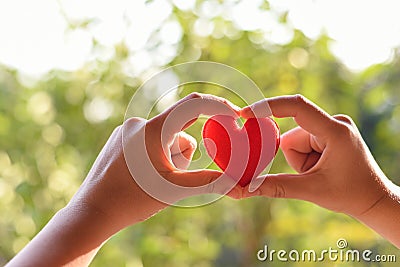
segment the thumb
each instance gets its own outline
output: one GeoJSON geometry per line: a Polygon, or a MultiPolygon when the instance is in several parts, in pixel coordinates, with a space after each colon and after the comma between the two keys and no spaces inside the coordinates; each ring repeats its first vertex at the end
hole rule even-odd
{"type": "Polygon", "coordinates": [[[213,194],[211,193],[222,195],[228,195],[232,197],[237,197],[237,195],[242,195],[241,193],[242,191],[237,184],[237,182],[225,174],[215,170],[206,170],[183,171],[179,170],[173,172],[169,178],[170,181],[178,185],[186,187],[191,190],[187,190],[188,195],[213,194]]]}
{"type": "Polygon", "coordinates": [[[318,184],[320,184],[321,179],[321,175],[316,173],[290,174],[269,174],[256,179],[264,179],[264,181],[257,190],[253,192],[249,192],[248,188],[244,189],[243,197],[262,196],[274,198],[288,198],[304,200],[314,202],[321,188],[318,184]]]}

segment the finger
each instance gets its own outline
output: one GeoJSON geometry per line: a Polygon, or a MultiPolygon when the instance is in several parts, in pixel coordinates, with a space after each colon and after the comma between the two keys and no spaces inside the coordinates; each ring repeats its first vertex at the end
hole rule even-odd
{"type": "Polygon", "coordinates": [[[184,132],[179,132],[181,133],[176,134],[174,141],[170,148],[172,161],[175,166],[179,169],[181,169],[186,170],[189,166],[194,153],[196,149],[197,145],[196,139],[194,138],[190,135],[184,132]]]}
{"type": "Polygon", "coordinates": [[[233,116],[238,116],[239,108],[228,101],[222,98],[210,95],[195,93],[193,93],[180,100],[169,108],[146,123],[146,145],[147,145],[150,158],[158,170],[172,170],[171,157],[169,149],[174,141],[175,135],[181,131],[191,123],[198,118],[200,114],[210,115],[221,114],[233,116]],[[163,154],[166,156],[159,156],[163,154]]]}
{"type": "Polygon", "coordinates": [[[356,124],[355,123],[351,117],[347,115],[343,114],[338,114],[333,116],[336,120],[348,125],[352,126],[356,128],[357,128],[356,124]]]}
{"type": "Polygon", "coordinates": [[[221,114],[222,115],[227,115],[238,118],[239,108],[234,105],[225,99],[209,95],[199,94],[195,93],[190,95],[179,101],[174,105],[158,116],[149,121],[149,123],[153,128],[154,136],[151,142],[157,142],[162,146],[157,146],[163,150],[164,154],[168,155],[170,147],[176,134],[181,131],[193,120],[198,118],[200,114],[209,115],[221,114]]]}
{"type": "Polygon", "coordinates": [[[241,116],[245,118],[250,118],[254,117],[259,118],[268,117],[273,115],[267,99],[263,99],[261,100],[256,102],[246,107],[241,110],[241,116]]]}
{"type": "Polygon", "coordinates": [[[185,101],[174,107],[169,111],[164,114],[165,118],[163,127],[170,126],[172,131],[175,132],[179,130],[183,130],[190,126],[201,115],[213,116],[214,115],[226,115],[238,118],[239,108],[227,100],[222,98],[211,95],[201,94],[199,98],[195,97],[185,101]]]}
{"type": "MultiPolygon", "coordinates": [[[[270,98],[264,100],[268,105],[275,117],[293,117],[300,127],[301,127],[312,134],[318,137],[328,137],[333,136],[332,133],[335,120],[323,110],[301,95],[292,95],[290,96],[282,96],[270,98]]],[[[248,106],[241,110],[241,116],[246,118],[254,116],[254,112],[252,110],[252,106],[248,106]]],[[[258,102],[256,102],[257,106],[262,105],[258,102]]]]}
{"type": "Polygon", "coordinates": [[[322,190],[318,184],[322,180],[321,177],[316,174],[270,174],[261,178],[265,179],[263,183],[257,190],[253,192],[249,192],[249,190],[244,189],[243,197],[262,196],[274,198],[288,198],[312,201],[318,196],[318,192],[322,190]]]}
{"type": "Polygon", "coordinates": [[[161,133],[162,142],[164,151],[166,147],[171,145],[175,134],[181,131],[195,120],[202,114],[207,115],[214,115],[218,114],[223,115],[227,115],[237,118],[240,108],[232,104],[232,103],[225,99],[211,95],[195,93],[192,93],[179,101],[162,113],[150,120],[148,123],[152,127],[155,132],[161,133]]]}
{"type": "Polygon", "coordinates": [[[301,173],[306,171],[316,164],[323,150],[318,144],[315,140],[315,137],[311,135],[303,129],[299,127],[297,127],[281,135],[281,144],[280,146],[289,165],[296,171],[301,173]]]}
{"type": "MultiPolygon", "coordinates": [[[[153,119],[163,122],[173,113],[176,115],[180,115],[176,119],[181,121],[185,119],[185,123],[181,126],[187,127],[191,125],[201,114],[208,115],[214,115],[218,114],[223,115],[229,115],[237,117],[240,111],[240,108],[229,101],[223,98],[208,94],[192,93],[178,101],[173,105],[157,116],[153,119]],[[177,113],[178,110],[182,114],[177,113]]],[[[179,129],[183,130],[184,128],[179,129]]]]}
{"type": "Polygon", "coordinates": [[[226,175],[225,174],[215,170],[204,170],[182,171],[176,171],[170,174],[170,175],[167,179],[174,183],[174,184],[188,188],[195,189],[186,191],[192,195],[207,194],[213,193],[223,195],[229,195],[230,197],[237,198],[241,197],[242,195],[243,188],[237,185],[237,182],[226,175]]]}

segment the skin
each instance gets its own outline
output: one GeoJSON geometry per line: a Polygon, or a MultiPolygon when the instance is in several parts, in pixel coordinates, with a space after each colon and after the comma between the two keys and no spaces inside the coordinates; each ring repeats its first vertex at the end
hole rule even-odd
{"type": "MultiPolygon", "coordinates": [[[[149,157],[157,171],[166,179],[173,183],[189,187],[196,187],[202,185],[208,185],[222,175],[219,171],[209,170],[188,171],[184,170],[188,165],[196,148],[196,144],[194,138],[180,131],[168,133],[168,138],[170,161],[163,152],[160,137],[164,121],[175,108],[189,101],[196,100],[197,106],[190,104],[190,109],[181,110],[186,116],[182,122],[183,128],[189,126],[200,114],[205,113],[209,114],[211,109],[216,114],[223,112],[238,113],[240,109],[224,99],[212,96],[193,93],[181,100],[159,115],[147,121],[137,118],[128,119],[125,124],[116,128],[98,156],[82,185],[66,207],[60,210],[25,248],[21,251],[9,262],[7,266],[87,266],[100,248],[111,236],[128,226],[138,223],[147,219],[169,205],[151,197],[143,191],[132,177],[126,164],[122,142],[123,127],[128,127],[128,138],[134,138],[135,130],[146,127],[146,145],[149,149],[149,157]]],[[[206,186],[201,193],[224,193],[224,189],[217,186],[206,186]]],[[[240,188],[234,188],[229,194],[234,194],[240,188]]],[[[176,201],[186,196],[176,196],[176,201]]],[[[178,120],[182,117],[176,116],[178,120]]]]}
{"type": "MultiPolygon", "coordinates": [[[[281,136],[281,148],[288,162],[299,174],[282,174],[268,175],[259,188],[249,193],[249,187],[234,186],[227,196],[238,199],[255,196],[292,198],[309,201],[331,210],[344,213],[354,217],[372,228],[400,248],[400,232],[398,228],[400,221],[399,189],[384,175],[369,151],[354,123],[348,116],[341,115],[331,116],[302,96],[284,96],[266,99],[241,110],[226,100],[212,96],[194,93],[184,98],[159,115],[148,121],[137,118],[128,120],[113,132],[78,191],[66,207],[60,210],[38,234],[7,266],[87,266],[104,243],[113,235],[126,227],[145,220],[169,205],[157,200],[144,192],[132,177],[126,164],[122,142],[123,127],[128,127],[128,138],[134,139],[136,131],[146,127],[146,140],[153,140],[146,143],[151,161],[159,173],[167,180],[173,183],[190,187],[210,184],[221,176],[221,172],[210,170],[185,171],[193,155],[196,146],[194,138],[180,131],[188,126],[202,113],[209,115],[220,114],[229,110],[233,114],[239,114],[246,118],[257,116],[293,117],[299,126],[281,136]],[[160,139],[161,131],[167,118],[178,106],[192,100],[198,101],[198,105],[190,104],[190,109],[179,111],[173,118],[181,122],[183,127],[170,130],[165,144],[160,139]],[[168,157],[162,151],[167,143],[168,157]]],[[[201,193],[225,193],[224,188],[207,185],[201,193]]],[[[185,196],[176,196],[176,202],[185,196]]]]}
{"type": "Polygon", "coordinates": [[[357,219],[371,228],[400,248],[400,192],[399,187],[393,184],[384,174],[374,159],[352,119],[345,115],[331,116],[301,95],[293,96],[282,96],[266,99],[245,108],[241,112],[241,116],[247,118],[256,116],[268,104],[273,116],[280,118],[285,117],[293,117],[299,126],[282,135],[280,146],[288,163],[299,174],[280,174],[268,175],[261,186],[254,193],[244,189],[242,197],[261,196],[276,198],[291,198],[309,201],[330,210],[347,214],[357,219]]]}

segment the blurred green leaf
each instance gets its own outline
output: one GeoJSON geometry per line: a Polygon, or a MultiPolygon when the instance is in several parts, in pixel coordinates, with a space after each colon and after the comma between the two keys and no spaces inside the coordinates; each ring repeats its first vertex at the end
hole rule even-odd
{"type": "MultiPolygon", "coordinates": [[[[113,57],[108,60],[94,60],[75,72],[53,71],[34,85],[28,87],[21,82],[18,72],[4,67],[0,67],[0,213],[0,264],[9,259],[34,235],[29,230],[39,230],[57,210],[65,205],[79,186],[97,155],[113,129],[122,122],[128,102],[148,73],[132,77],[124,68],[132,53],[123,41],[116,46],[113,57]],[[91,105],[100,99],[112,107],[111,115],[104,119],[93,120],[91,105]]],[[[301,262],[265,263],[257,261],[256,254],[265,244],[274,249],[326,249],[334,246],[339,238],[346,238],[352,247],[387,254],[397,254],[396,249],[363,225],[346,216],[328,211],[306,202],[257,198],[238,201],[225,198],[204,207],[188,209],[168,208],[147,221],[116,234],[100,251],[91,266],[315,266],[334,266],[329,262],[312,263],[305,265],[301,262]]],[[[176,54],[166,66],[193,60],[207,60],[219,62],[232,66],[250,77],[267,97],[279,95],[301,93],[332,114],[345,113],[353,117],[377,160],[385,173],[395,181],[400,183],[400,143],[398,139],[400,132],[400,56],[396,53],[392,61],[371,67],[361,73],[351,73],[330,52],[330,37],[323,34],[315,40],[308,39],[300,30],[295,30],[292,41],[284,45],[278,45],[266,39],[261,31],[245,32],[221,14],[211,19],[214,27],[211,36],[198,36],[193,28],[198,18],[198,11],[182,10],[175,6],[171,20],[177,20],[182,27],[183,35],[176,54]]],[[[197,84],[196,86],[186,85],[179,89],[180,98],[194,91],[215,94],[227,98],[241,107],[246,104],[238,97],[215,86],[197,84]]],[[[280,151],[273,163],[271,172],[293,172],[280,151]]],[[[292,119],[277,119],[283,133],[296,126],[292,119]]],[[[187,130],[200,141],[201,121],[187,130]]],[[[83,21],[73,25],[80,28],[90,27],[91,21],[83,21]]],[[[287,24],[287,13],[282,13],[278,23],[287,24]]],[[[371,265],[359,261],[351,266],[385,266],[380,264],[371,265]]],[[[260,8],[270,10],[268,2],[264,0],[260,8]]],[[[101,49],[100,43],[93,39],[95,49],[101,49]]],[[[200,6],[204,1],[198,0],[196,6],[200,6]]]]}

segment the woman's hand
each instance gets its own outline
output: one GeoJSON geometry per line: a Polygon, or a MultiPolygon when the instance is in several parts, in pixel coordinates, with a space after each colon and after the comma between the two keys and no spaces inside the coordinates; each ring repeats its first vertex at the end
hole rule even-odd
{"type": "Polygon", "coordinates": [[[224,99],[209,95],[193,93],[179,101],[159,115],[147,121],[141,118],[131,118],[115,130],[100,154],[79,191],[70,202],[70,206],[84,206],[97,211],[112,219],[114,225],[118,224],[116,231],[124,227],[144,220],[171,204],[186,197],[199,194],[212,193],[226,194],[228,187],[233,188],[233,180],[230,184],[222,183],[212,184],[223,173],[213,170],[204,170],[184,171],[189,165],[196,147],[196,142],[194,138],[182,131],[197,119],[200,114],[212,115],[217,114],[227,114],[238,117],[239,108],[224,99]],[[190,190],[194,187],[198,190],[190,190]]]}
{"type": "Polygon", "coordinates": [[[294,96],[281,96],[263,100],[243,109],[240,114],[244,117],[250,117],[262,113],[259,109],[265,110],[265,106],[269,106],[274,117],[293,117],[299,126],[283,134],[281,138],[281,148],[288,163],[299,174],[269,174],[259,189],[251,193],[247,190],[243,191],[245,197],[260,195],[269,197],[292,198],[310,201],[323,207],[338,212],[342,212],[359,219],[396,244],[400,246],[400,232],[397,228],[400,224],[400,211],[398,187],[391,183],[378,166],[361,136],[355,124],[350,117],[343,115],[331,116],[314,104],[300,95],[294,96]]]}
{"type": "Polygon", "coordinates": [[[190,162],[196,147],[194,138],[181,131],[196,120],[200,114],[212,115],[223,114],[238,116],[239,108],[224,99],[213,96],[194,93],[187,96],[159,115],[149,120],[138,118],[128,119],[123,125],[116,128],[103,148],[82,185],[66,207],[59,211],[36,237],[9,263],[9,266],[33,266],[88,265],[102,244],[115,233],[128,226],[144,220],[173,203],[188,196],[207,193],[234,194],[241,191],[231,179],[225,179],[221,172],[212,170],[203,170],[185,171],[190,162]]]}

